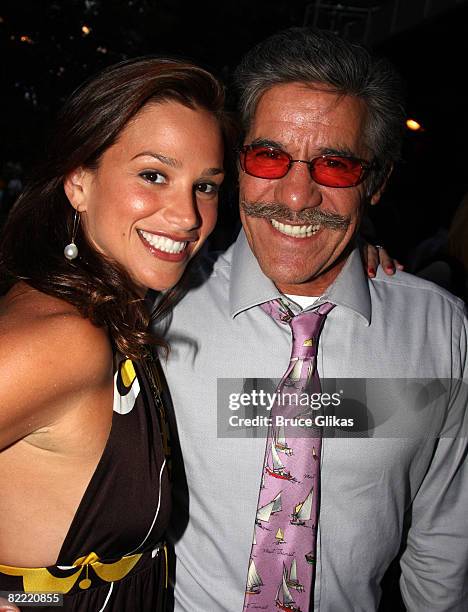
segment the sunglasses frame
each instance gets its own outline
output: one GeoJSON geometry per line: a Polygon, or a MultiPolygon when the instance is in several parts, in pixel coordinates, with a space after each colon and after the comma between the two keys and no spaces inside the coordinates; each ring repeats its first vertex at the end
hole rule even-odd
{"type": "Polygon", "coordinates": [[[241,168],[245,173],[256,178],[267,180],[277,180],[285,177],[291,168],[293,163],[304,163],[308,165],[309,169],[309,174],[314,182],[322,186],[334,188],[344,188],[355,187],[364,181],[370,171],[375,166],[374,162],[368,162],[357,157],[351,156],[332,154],[326,154],[317,156],[310,160],[293,159],[291,155],[286,151],[277,147],[257,144],[244,145],[239,151],[239,160],[241,168]],[[314,167],[314,162],[320,159],[333,158],[339,157],[352,160],[358,162],[361,168],[361,173],[359,179],[350,185],[328,185],[316,180],[312,174],[314,167]],[[290,159],[285,173],[281,176],[272,178],[259,176],[246,170],[245,165],[245,159],[248,151],[260,148],[269,149],[273,151],[279,151],[284,154],[290,159]]]}

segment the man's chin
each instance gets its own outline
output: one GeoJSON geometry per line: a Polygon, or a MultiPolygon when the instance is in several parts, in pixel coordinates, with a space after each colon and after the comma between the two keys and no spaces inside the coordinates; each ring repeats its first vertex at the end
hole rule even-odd
{"type": "Polygon", "coordinates": [[[283,286],[297,286],[306,285],[311,282],[320,277],[322,271],[318,270],[298,270],[297,267],[291,266],[277,266],[268,262],[265,263],[259,262],[263,273],[279,288],[283,286]]]}
{"type": "Polygon", "coordinates": [[[332,284],[341,271],[346,262],[349,252],[348,248],[341,255],[332,261],[327,260],[319,263],[317,262],[315,266],[306,268],[299,265],[297,260],[291,260],[287,263],[282,262],[266,261],[259,260],[260,266],[263,272],[276,286],[282,293],[287,293],[297,295],[302,295],[319,296],[332,284]]]}

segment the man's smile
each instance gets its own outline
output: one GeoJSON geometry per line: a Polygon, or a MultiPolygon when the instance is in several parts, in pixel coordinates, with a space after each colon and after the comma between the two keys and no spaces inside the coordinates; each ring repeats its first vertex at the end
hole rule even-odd
{"type": "Polygon", "coordinates": [[[321,225],[295,225],[283,223],[278,221],[274,219],[270,219],[271,225],[280,232],[288,236],[296,238],[305,238],[310,237],[316,234],[321,227],[321,225]]]}
{"type": "Polygon", "coordinates": [[[350,224],[350,217],[346,215],[342,215],[316,207],[305,208],[300,211],[294,211],[284,204],[275,202],[270,202],[248,201],[244,198],[240,204],[241,209],[247,216],[255,218],[264,218],[269,220],[277,230],[282,231],[281,225],[285,227],[284,233],[291,235],[297,235],[297,230],[291,229],[296,227],[305,228],[299,234],[307,232],[315,233],[321,226],[330,229],[346,231],[350,224]]]}

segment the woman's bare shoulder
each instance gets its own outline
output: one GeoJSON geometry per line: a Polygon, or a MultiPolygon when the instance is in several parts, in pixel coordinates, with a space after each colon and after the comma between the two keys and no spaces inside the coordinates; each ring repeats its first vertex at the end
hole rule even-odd
{"type": "Polygon", "coordinates": [[[74,306],[63,300],[37,290],[23,282],[19,282],[11,288],[9,292],[0,298],[0,324],[5,324],[9,321],[14,321],[16,317],[28,317],[35,318],[63,313],[72,313],[77,312],[74,306]]]}
{"type": "Polygon", "coordinates": [[[66,406],[72,406],[74,397],[91,384],[99,385],[108,378],[112,362],[112,353],[106,330],[95,326],[81,315],[73,306],[61,300],[22,285],[16,287],[0,300],[0,378],[3,382],[0,403],[0,449],[57,419],[66,406]]]}
{"type": "Polygon", "coordinates": [[[43,293],[22,284],[16,287],[0,300],[0,333],[2,340],[2,347],[8,347],[15,357],[22,357],[26,352],[40,348],[39,354],[48,354],[48,359],[60,359],[66,356],[73,359],[87,354],[88,360],[100,359],[102,351],[107,355],[110,349],[109,340],[105,329],[97,327],[81,315],[74,306],[61,299],[43,293]]]}

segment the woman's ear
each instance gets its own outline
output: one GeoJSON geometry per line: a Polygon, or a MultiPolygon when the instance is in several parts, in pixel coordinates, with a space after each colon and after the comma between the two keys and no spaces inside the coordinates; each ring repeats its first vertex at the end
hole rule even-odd
{"type": "Polygon", "coordinates": [[[91,171],[82,167],[79,167],[72,171],[65,177],[63,185],[65,193],[71,204],[78,212],[82,212],[86,210],[89,196],[89,189],[91,178],[91,171]]]}

